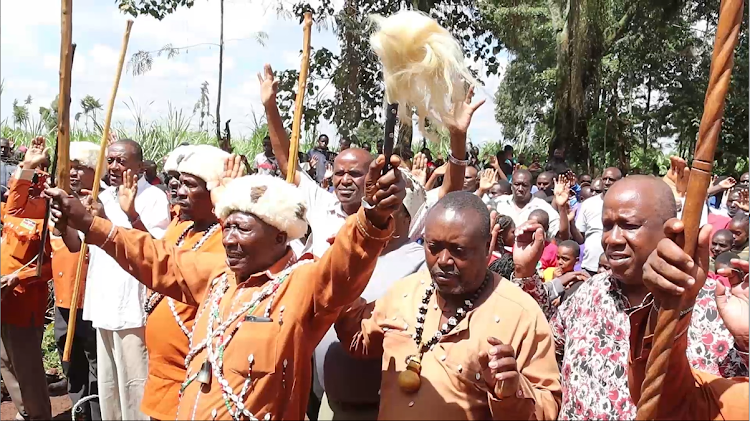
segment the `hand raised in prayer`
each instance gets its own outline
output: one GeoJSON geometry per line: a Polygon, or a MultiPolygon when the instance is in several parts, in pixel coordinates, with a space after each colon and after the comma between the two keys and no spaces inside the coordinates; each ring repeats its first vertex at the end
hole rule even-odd
{"type": "Polygon", "coordinates": [[[662,308],[684,310],[693,307],[697,295],[705,283],[709,264],[709,258],[710,236],[712,227],[708,225],[703,226],[699,233],[695,256],[691,257],[683,251],[684,237],[684,224],[676,218],[672,218],[665,223],[663,228],[666,237],[660,241],[643,266],[643,283],[652,293],[655,300],[662,308]]]}
{"type": "Polygon", "coordinates": [[[485,191],[489,191],[492,187],[497,181],[497,171],[493,169],[485,169],[482,173],[480,180],[479,189],[485,191]]]}
{"type": "Polygon", "coordinates": [[[748,321],[750,320],[749,299],[749,290],[748,273],[750,270],[748,261],[737,259],[731,259],[731,268],[723,268],[719,270],[719,274],[727,277],[730,282],[731,288],[727,288],[720,282],[716,283],[715,297],[718,311],[725,325],[735,339],[736,346],[743,352],[747,352],[750,334],[750,330],[748,321]]]}
{"type": "Polygon", "coordinates": [[[750,197],[749,193],[750,193],[747,188],[746,188],[739,191],[740,200],[738,201],[734,201],[735,206],[739,207],[741,209],[746,213],[750,211],[750,205],[749,201],[750,197]]]}
{"type": "Polygon", "coordinates": [[[366,177],[365,186],[365,194],[363,198],[369,206],[365,206],[365,212],[368,220],[376,227],[382,229],[386,227],[391,216],[402,204],[405,194],[405,182],[399,169],[401,162],[400,158],[396,155],[391,155],[390,160],[391,168],[386,174],[381,176],[382,169],[385,165],[385,156],[379,155],[370,165],[369,171],[366,177]]]}
{"type": "Polygon", "coordinates": [[[123,183],[118,188],[118,200],[121,208],[132,222],[137,219],[138,215],[135,209],[135,199],[137,194],[138,188],[137,184],[138,180],[138,174],[129,169],[123,172],[123,183]]]}
{"type": "Polygon", "coordinates": [[[94,217],[86,208],[77,197],[70,195],[63,190],[56,188],[49,188],[44,191],[44,195],[52,200],[51,207],[51,218],[56,227],[68,227],[87,233],[94,219],[94,217]]]}
{"type": "Polygon", "coordinates": [[[690,173],[690,169],[684,159],[678,156],[670,156],[670,168],[667,174],[668,178],[675,183],[676,189],[678,194],[683,197],[685,196],[690,173]]]}
{"type": "Polygon", "coordinates": [[[482,375],[486,383],[497,399],[503,399],[515,396],[520,392],[519,387],[520,377],[515,356],[515,352],[512,346],[507,344],[503,344],[498,338],[488,336],[487,341],[490,348],[486,351],[481,351],[479,355],[480,364],[482,368],[482,375]]]}
{"type": "Polygon", "coordinates": [[[258,79],[260,83],[261,93],[261,100],[263,105],[275,104],[278,91],[279,80],[276,81],[270,64],[265,64],[263,75],[258,72],[258,79]]]}
{"type": "Polygon", "coordinates": [[[446,122],[449,132],[459,133],[465,135],[467,132],[474,113],[477,109],[485,103],[485,98],[476,103],[472,104],[472,98],[474,94],[474,88],[472,85],[467,92],[465,100],[455,105],[453,111],[454,122],[446,122]]]}
{"type": "Polygon", "coordinates": [[[553,191],[555,204],[558,210],[568,206],[570,197],[570,188],[572,187],[568,178],[564,173],[556,179],[553,178],[554,187],[553,191]]]}
{"type": "Polygon", "coordinates": [[[46,147],[46,141],[44,137],[39,136],[34,139],[25,154],[21,167],[28,170],[32,170],[38,167],[47,161],[49,154],[50,148],[46,147]]]}
{"type": "Polygon", "coordinates": [[[536,271],[536,265],[542,255],[545,245],[545,234],[544,229],[539,223],[532,221],[526,221],[517,228],[515,234],[515,244],[513,252],[513,257],[515,268],[514,276],[520,278],[533,276],[536,271]]]}
{"type": "Polygon", "coordinates": [[[413,159],[411,173],[423,187],[426,183],[427,179],[427,158],[425,154],[418,152],[413,159]]]}
{"type": "Polygon", "coordinates": [[[232,154],[225,158],[224,165],[224,170],[219,185],[213,188],[210,192],[212,204],[215,206],[219,201],[223,193],[225,188],[231,181],[244,175],[246,169],[242,161],[242,157],[240,155],[232,154]]]}

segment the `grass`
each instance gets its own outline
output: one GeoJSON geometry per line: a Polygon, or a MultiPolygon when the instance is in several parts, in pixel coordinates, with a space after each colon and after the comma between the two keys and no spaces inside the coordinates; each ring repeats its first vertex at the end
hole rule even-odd
{"type": "Polygon", "coordinates": [[[62,377],[63,371],[54,336],[54,322],[50,322],[45,328],[42,341],[42,348],[44,368],[46,372],[51,369],[57,369],[58,372],[62,377]]]}
{"type": "MultiPolygon", "coordinates": [[[[142,109],[131,99],[125,103],[131,114],[133,123],[127,125],[122,122],[113,122],[111,128],[121,138],[128,138],[138,141],[144,151],[144,159],[153,160],[160,166],[164,157],[182,143],[218,145],[212,124],[209,131],[195,130],[197,118],[196,113],[188,114],[170,104],[166,115],[160,118],[150,119],[145,117],[142,109]]],[[[35,137],[42,136],[47,139],[47,145],[53,149],[57,131],[53,124],[45,124],[41,115],[37,116],[31,115],[25,121],[12,123],[6,119],[0,125],[0,136],[14,141],[17,146],[23,145],[28,146],[35,137]]],[[[258,153],[262,151],[262,140],[269,133],[263,117],[254,119],[254,126],[249,136],[232,133],[232,145],[234,153],[245,155],[250,160],[258,153]]],[[[100,144],[102,128],[100,121],[95,121],[90,128],[80,126],[74,122],[70,134],[70,142],[85,141],[100,144]]]]}

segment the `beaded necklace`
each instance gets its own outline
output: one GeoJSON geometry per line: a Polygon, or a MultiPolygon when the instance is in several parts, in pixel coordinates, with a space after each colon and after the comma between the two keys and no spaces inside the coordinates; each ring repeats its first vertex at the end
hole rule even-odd
{"type": "Polygon", "coordinates": [[[427,342],[422,343],[422,337],[424,330],[424,324],[430,300],[436,288],[433,284],[428,285],[423,296],[422,301],[418,308],[417,321],[415,328],[415,332],[412,336],[419,349],[419,354],[407,356],[406,361],[407,365],[406,370],[400,373],[398,379],[399,386],[407,393],[412,393],[417,391],[421,385],[421,360],[423,355],[428,351],[433,349],[443,336],[451,332],[460,322],[474,306],[474,302],[479,298],[492,277],[488,270],[483,282],[470,299],[464,300],[464,306],[457,308],[455,316],[451,316],[427,342]]]}
{"type": "MultiPolygon", "coordinates": [[[[225,406],[232,419],[238,419],[243,416],[251,419],[255,419],[252,413],[243,406],[252,381],[252,370],[254,363],[254,354],[248,357],[249,370],[240,392],[236,395],[223,374],[224,352],[228,344],[245,320],[241,320],[233,327],[229,327],[243,315],[251,315],[265,299],[271,297],[262,317],[270,317],[273,300],[278,289],[295,269],[313,261],[304,259],[286,268],[260,290],[255,292],[250,301],[246,302],[236,312],[230,312],[243,293],[238,294],[229,307],[230,313],[223,321],[220,312],[220,304],[226,292],[229,288],[229,282],[226,273],[213,281],[203,306],[209,307],[206,336],[201,342],[194,346],[190,334],[190,350],[185,359],[185,366],[188,373],[179,393],[180,400],[186,388],[195,380],[205,385],[209,385],[212,377],[216,377],[221,388],[225,406]],[[205,347],[207,356],[198,373],[190,375],[190,365],[193,360],[205,347]]],[[[197,317],[192,330],[198,325],[197,317]]],[[[270,419],[270,414],[266,414],[266,419],[270,419]]],[[[200,392],[196,398],[196,407],[200,392]]],[[[214,408],[212,415],[217,412],[214,408]]]]}
{"type": "MultiPolygon", "coordinates": [[[[154,292],[149,296],[144,308],[147,316],[151,314],[164,297],[161,293],[154,292]]],[[[177,313],[173,298],[167,298],[168,305],[178,325],[183,333],[189,338],[191,337],[191,333],[186,327],[177,313]]],[[[213,234],[220,226],[217,221],[210,225],[201,238],[191,249],[193,251],[197,251],[213,234]]],[[[193,223],[183,231],[176,242],[175,246],[179,248],[184,244],[184,241],[189,231],[196,225],[193,223]]]]}

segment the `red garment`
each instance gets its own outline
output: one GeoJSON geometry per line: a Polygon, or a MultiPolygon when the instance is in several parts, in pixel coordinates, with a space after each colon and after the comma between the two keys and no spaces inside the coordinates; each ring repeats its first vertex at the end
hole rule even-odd
{"type": "Polygon", "coordinates": [[[552,242],[545,242],[545,246],[540,262],[542,266],[542,270],[546,269],[550,267],[556,267],[557,263],[557,255],[556,257],[557,249],[557,245],[552,242]]]}
{"type": "Polygon", "coordinates": [[[731,219],[730,217],[716,214],[709,213],[707,219],[708,223],[712,225],[711,239],[717,231],[722,229],[726,229],[731,219]]]}

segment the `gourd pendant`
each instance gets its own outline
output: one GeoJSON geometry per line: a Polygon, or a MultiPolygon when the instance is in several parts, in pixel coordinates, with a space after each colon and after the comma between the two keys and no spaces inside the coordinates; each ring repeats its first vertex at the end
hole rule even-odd
{"type": "Polygon", "coordinates": [[[196,380],[200,383],[205,386],[210,386],[211,380],[211,364],[207,359],[202,365],[197,377],[196,380]]]}
{"type": "Polygon", "coordinates": [[[406,369],[399,374],[398,381],[400,388],[407,393],[414,393],[419,390],[421,383],[421,379],[420,375],[421,371],[421,356],[417,355],[412,355],[407,358],[407,364],[406,369]]]}

